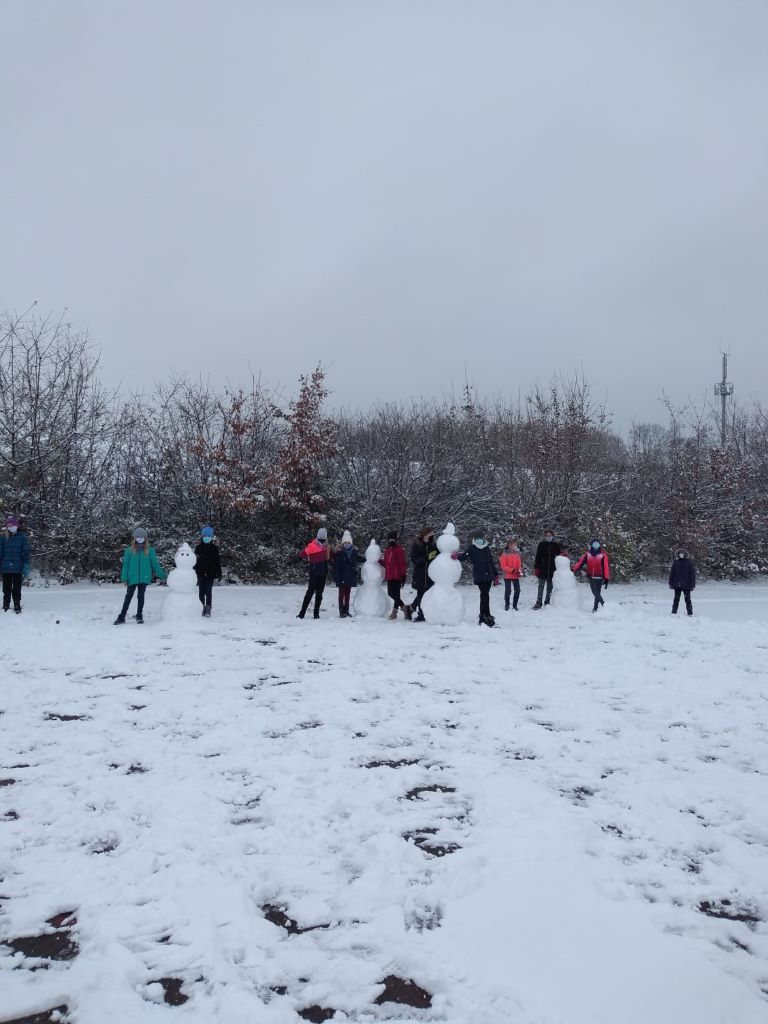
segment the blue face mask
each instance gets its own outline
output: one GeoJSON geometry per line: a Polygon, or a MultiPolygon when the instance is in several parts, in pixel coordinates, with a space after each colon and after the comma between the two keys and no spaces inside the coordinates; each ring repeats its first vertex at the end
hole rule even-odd
{"type": "Polygon", "coordinates": [[[592,542],[591,547],[593,551],[596,551],[600,549],[600,543],[595,541],[596,542],[592,542]]]}
{"type": "Polygon", "coordinates": [[[213,538],[208,536],[202,537],[203,543],[208,544],[212,542],[213,538]]]}

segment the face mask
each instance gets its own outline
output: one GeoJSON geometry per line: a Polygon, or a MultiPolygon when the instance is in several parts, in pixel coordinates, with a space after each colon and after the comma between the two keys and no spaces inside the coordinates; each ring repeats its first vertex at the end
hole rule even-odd
{"type": "Polygon", "coordinates": [[[680,552],[679,554],[678,552],[678,558],[681,559],[685,558],[685,554],[684,552],[680,552]]]}
{"type": "Polygon", "coordinates": [[[553,537],[552,535],[545,535],[545,541],[548,542],[552,542],[554,538],[553,537]]]}
{"type": "Polygon", "coordinates": [[[596,542],[591,543],[591,548],[594,552],[595,551],[599,550],[600,546],[600,544],[596,542]]]}
{"type": "Polygon", "coordinates": [[[476,547],[480,548],[485,547],[487,542],[482,538],[476,538],[473,542],[476,547]]]}
{"type": "Polygon", "coordinates": [[[12,535],[16,533],[18,528],[15,526],[9,526],[8,528],[7,526],[8,532],[12,535]]]}
{"type": "Polygon", "coordinates": [[[212,542],[213,538],[208,536],[202,537],[203,543],[208,544],[212,542]]]}
{"type": "Polygon", "coordinates": [[[348,550],[352,548],[352,544],[348,542],[344,542],[343,546],[345,550],[348,550]]]}
{"type": "Polygon", "coordinates": [[[135,539],[135,543],[139,546],[143,546],[146,542],[146,538],[144,537],[136,537],[135,539]]]}

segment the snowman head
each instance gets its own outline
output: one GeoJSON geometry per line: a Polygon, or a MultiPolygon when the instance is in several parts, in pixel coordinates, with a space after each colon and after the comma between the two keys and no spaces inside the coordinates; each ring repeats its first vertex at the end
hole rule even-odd
{"type": "Polygon", "coordinates": [[[178,569],[185,570],[191,570],[194,568],[196,557],[191,547],[186,542],[179,547],[175,557],[175,564],[178,569]]]}
{"type": "Polygon", "coordinates": [[[366,550],[365,558],[367,562],[372,564],[375,563],[377,564],[381,556],[381,549],[374,539],[372,539],[366,550]]]}
{"type": "Polygon", "coordinates": [[[449,522],[446,526],[444,531],[438,538],[436,543],[438,550],[442,553],[450,553],[459,550],[460,544],[459,538],[456,536],[454,523],[449,522]]]}

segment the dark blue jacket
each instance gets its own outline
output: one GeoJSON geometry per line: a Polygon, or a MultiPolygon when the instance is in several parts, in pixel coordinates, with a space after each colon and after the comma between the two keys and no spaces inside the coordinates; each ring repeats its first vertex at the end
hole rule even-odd
{"type": "Polygon", "coordinates": [[[669,579],[669,587],[673,589],[686,590],[694,590],[696,582],[696,572],[694,563],[687,557],[682,558],[676,557],[673,562],[671,567],[669,579]]]}
{"type": "Polygon", "coordinates": [[[459,561],[469,560],[472,566],[473,574],[473,582],[477,584],[485,582],[490,582],[500,574],[489,544],[480,549],[473,542],[464,553],[459,555],[459,561]]]}
{"type": "Polygon", "coordinates": [[[336,552],[333,563],[333,570],[334,580],[337,585],[353,587],[357,586],[357,567],[359,563],[365,562],[365,557],[359,554],[354,546],[348,549],[343,548],[336,552]]]}
{"type": "Polygon", "coordinates": [[[30,555],[29,541],[25,533],[18,532],[14,534],[3,534],[0,538],[0,573],[17,574],[23,571],[24,567],[29,565],[30,555]]]}

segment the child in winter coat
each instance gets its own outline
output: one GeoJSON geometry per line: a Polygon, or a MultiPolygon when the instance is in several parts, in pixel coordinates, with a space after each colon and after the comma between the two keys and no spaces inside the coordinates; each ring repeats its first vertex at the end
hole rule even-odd
{"type": "Polygon", "coordinates": [[[358,565],[365,562],[365,557],[359,554],[353,543],[350,531],[344,530],[341,543],[336,553],[333,563],[334,580],[338,588],[339,615],[342,619],[350,616],[350,601],[352,588],[357,586],[358,565]]]}
{"type": "Polygon", "coordinates": [[[327,579],[330,556],[326,529],[322,527],[317,530],[316,538],[309,543],[303,550],[301,557],[307,560],[309,568],[309,577],[308,586],[297,618],[304,619],[306,612],[314,596],[314,619],[319,619],[321,602],[327,579]]]}
{"type": "Polygon", "coordinates": [[[397,619],[398,610],[402,609],[406,619],[411,620],[412,609],[410,605],[405,605],[401,597],[401,589],[407,580],[407,564],[405,551],[398,541],[398,535],[396,531],[391,531],[388,535],[388,545],[380,562],[385,571],[385,580],[389,597],[393,600],[393,608],[389,616],[390,621],[397,619]]]}
{"type": "Polygon", "coordinates": [[[21,600],[22,582],[29,574],[30,549],[28,539],[24,531],[20,532],[17,518],[12,515],[6,519],[4,532],[0,537],[0,573],[2,574],[3,610],[9,611],[12,599],[15,613],[21,614],[21,600]]]}
{"type": "Polygon", "coordinates": [[[496,586],[500,583],[498,567],[482,530],[475,530],[471,535],[471,543],[464,553],[453,552],[451,557],[462,561],[470,561],[473,572],[473,581],[480,591],[480,603],[478,624],[485,624],[490,627],[495,626],[495,620],[490,611],[490,590],[492,585],[496,586]]]}
{"type": "Polygon", "coordinates": [[[504,579],[504,609],[509,611],[511,593],[514,589],[514,596],[512,600],[512,609],[517,611],[520,594],[520,579],[522,575],[522,558],[515,539],[511,539],[507,544],[505,550],[501,555],[499,560],[504,579]]]}
{"type": "Polygon", "coordinates": [[[203,606],[202,617],[210,617],[211,613],[213,584],[215,580],[221,580],[222,576],[220,553],[214,537],[214,530],[209,524],[201,529],[201,539],[194,550],[196,556],[195,571],[198,583],[199,600],[203,606]]]}
{"type": "Polygon", "coordinates": [[[121,573],[121,580],[127,588],[122,608],[114,623],[116,625],[124,624],[127,613],[134,594],[138,592],[136,621],[139,625],[143,623],[143,611],[146,586],[152,582],[153,576],[165,581],[167,575],[161,567],[154,548],[150,547],[146,530],[141,527],[134,529],[132,544],[124,550],[121,573]]]}
{"type": "Polygon", "coordinates": [[[599,607],[605,604],[601,592],[602,588],[608,585],[610,578],[610,568],[607,555],[603,550],[599,539],[593,539],[588,550],[577,562],[572,569],[575,575],[581,568],[585,567],[594,599],[593,613],[597,612],[599,607]]]}
{"type": "Polygon", "coordinates": [[[677,614],[681,595],[684,595],[687,614],[691,616],[693,612],[691,597],[691,592],[696,586],[696,571],[694,562],[690,558],[686,550],[681,548],[677,552],[671,567],[669,578],[669,586],[674,592],[672,614],[677,614]]]}
{"type": "Polygon", "coordinates": [[[439,553],[434,540],[434,532],[432,528],[423,528],[419,533],[411,548],[410,559],[412,566],[412,584],[416,592],[416,598],[411,607],[412,611],[416,609],[418,613],[414,621],[424,623],[425,619],[421,607],[421,601],[425,592],[433,585],[433,581],[429,575],[429,566],[431,562],[439,553]]]}
{"type": "Polygon", "coordinates": [[[538,580],[538,586],[537,599],[533,607],[535,611],[542,608],[542,602],[545,606],[550,604],[553,587],[554,574],[556,570],[556,559],[562,552],[561,545],[554,539],[554,532],[550,529],[546,529],[543,540],[539,542],[536,552],[534,566],[534,574],[538,580]]]}

